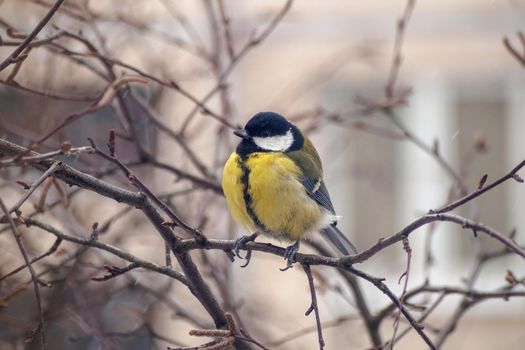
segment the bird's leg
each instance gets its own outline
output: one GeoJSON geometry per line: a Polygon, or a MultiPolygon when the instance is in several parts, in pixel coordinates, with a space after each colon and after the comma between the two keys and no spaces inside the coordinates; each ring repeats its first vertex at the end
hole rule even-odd
{"type": "MultiPolygon", "coordinates": [[[[259,234],[260,233],[256,232],[250,235],[247,235],[240,237],[235,240],[234,246],[232,251],[238,258],[243,259],[243,257],[240,254],[240,249],[243,248],[246,243],[255,241],[255,240],[259,234]]],[[[249,258],[251,251],[248,251],[247,255],[244,258],[246,258],[249,262],[249,258]]]]}
{"type": "Polygon", "coordinates": [[[281,271],[285,271],[292,267],[294,262],[295,262],[295,255],[299,250],[300,242],[298,239],[296,242],[286,248],[284,256],[284,258],[287,262],[287,266],[283,269],[281,269],[281,271]]]}

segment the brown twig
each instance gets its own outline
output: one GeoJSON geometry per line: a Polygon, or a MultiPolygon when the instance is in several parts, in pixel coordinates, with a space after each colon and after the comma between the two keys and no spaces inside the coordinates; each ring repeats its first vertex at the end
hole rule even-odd
{"type": "MultiPolygon", "coordinates": [[[[243,47],[239,50],[235,56],[230,62],[229,64],[221,74],[216,85],[200,100],[203,104],[210,100],[213,96],[223,88],[227,79],[234,70],[235,67],[250,50],[263,42],[273,31],[281,21],[290,9],[293,3],[293,0],[288,0],[279,12],[270,22],[259,35],[252,34],[250,38],[243,47]]],[[[183,135],[195,115],[201,106],[196,106],[188,115],[182,124],[179,133],[183,135]]]]}
{"type": "Polygon", "coordinates": [[[223,29],[224,41],[225,41],[228,54],[230,61],[234,61],[235,55],[234,43],[233,41],[231,32],[230,19],[226,13],[226,12],[223,0],[219,0],[218,3],[219,11],[221,19],[223,29]]]}
{"type": "Polygon", "coordinates": [[[29,227],[33,226],[41,229],[53,235],[59,239],[77,244],[78,245],[95,248],[111,253],[111,254],[147,270],[153,271],[165,275],[178,281],[186,285],[189,283],[187,278],[179,272],[175,270],[155,264],[139,258],[133,255],[123,251],[113,246],[106,244],[94,239],[83,239],[68,235],[56,228],[39,220],[26,217],[22,217],[24,224],[29,227]]]}
{"type": "Polygon", "coordinates": [[[45,26],[53,16],[65,0],[57,0],[48,12],[31,32],[15,50],[5,59],[0,63],[0,72],[10,65],[16,62],[19,56],[28,46],[36,37],[38,34],[45,26]]]}
{"type": "Polygon", "coordinates": [[[230,349],[236,342],[236,340],[240,340],[253,343],[264,350],[268,350],[267,348],[251,338],[246,338],[239,334],[238,328],[233,317],[230,313],[226,313],[226,318],[228,322],[228,329],[195,329],[190,331],[190,335],[198,337],[211,337],[216,339],[210,342],[194,347],[172,348],[168,347],[168,349],[175,350],[215,350],[230,349]]]}
{"type": "MultiPolygon", "coordinates": [[[[403,244],[403,248],[406,253],[407,259],[406,268],[405,270],[399,279],[398,284],[404,277],[404,283],[402,292],[400,298],[399,298],[401,303],[404,304],[408,286],[412,256],[412,250],[407,236],[402,239],[403,244]]],[[[396,339],[397,332],[399,327],[401,312],[400,308],[399,311],[394,321],[393,328],[393,333],[388,349],[392,350],[396,339]]]]}
{"type": "Polygon", "coordinates": [[[106,160],[115,164],[120,169],[121,169],[132,185],[142,192],[160,208],[164,212],[165,212],[172,221],[174,225],[179,226],[191,234],[197,239],[201,240],[205,240],[205,238],[200,231],[194,228],[185,222],[165,203],[148,188],[132,171],[113,154],[108,155],[97,148],[91,138],[90,141],[95,154],[99,155],[106,160]]]}
{"type": "Polygon", "coordinates": [[[472,301],[476,301],[476,302],[488,299],[500,298],[506,300],[512,297],[525,297],[525,291],[511,291],[508,287],[504,287],[499,290],[493,291],[478,291],[471,288],[459,288],[443,286],[436,286],[430,287],[430,286],[422,289],[423,292],[442,293],[446,295],[450,295],[455,294],[462,295],[468,298],[472,301]]]}
{"type": "Polygon", "coordinates": [[[504,37],[502,40],[503,44],[507,50],[519,63],[525,67],[525,35],[523,32],[519,31],[517,34],[518,38],[519,38],[522,52],[521,54],[509,41],[508,37],[504,37]]]}
{"type": "Polygon", "coordinates": [[[63,155],[70,156],[76,156],[83,153],[89,153],[93,151],[91,147],[80,147],[76,148],[66,147],[65,143],[63,143],[63,146],[58,150],[53,151],[36,155],[19,157],[19,155],[6,159],[0,160],[0,166],[20,164],[27,164],[31,162],[36,162],[52,158],[63,155]]]}
{"type": "Polygon", "coordinates": [[[519,177],[520,176],[516,177],[519,170],[525,166],[525,159],[517,165],[509,172],[503,176],[494,181],[488,185],[484,186],[473,192],[441,208],[429,211],[429,213],[444,213],[449,212],[466,203],[474,199],[490,190],[504,182],[510,179],[514,179],[518,182],[522,182],[519,177]]]}
{"type": "MultiPolygon", "coordinates": [[[[299,330],[283,337],[272,341],[267,345],[273,348],[281,346],[290,341],[294,340],[298,338],[314,332],[318,332],[318,328],[316,324],[315,326],[307,327],[299,330]]],[[[322,329],[326,329],[339,326],[344,323],[350,321],[354,321],[359,319],[359,316],[354,316],[343,316],[333,320],[324,322],[322,324],[322,329]]]]}
{"type": "Polygon", "coordinates": [[[172,17],[178,22],[192,42],[196,52],[202,57],[209,59],[209,54],[204,48],[203,42],[200,37],[197,31],[188,19],[188,18],[183,15],[179,13],[175,7],[175,3],[169,0],[161,0],[162,5],[166,8],[172,17]]]}
{"type": "Polygon", "coordinates": [[[38,331],[40,334],[41,344],[41,348],[45,350],[47,349],[46,330],[45,320],[44,317],[44,313],[40,291],[40,285],[47,286],[47,283],[43,282],[38,278],[36,273],[32,266],[29,258],[22,242],[20,233],[14,221],[11,217],[10,213],[5,204],[3,200],[0,197],[0,209],[2,210],[11,229],[14,237],[25,263],[25,265],[28,269],[30,273],[32,282],[34,289],[36,300],[37,308],[39,316],[39,322],[38,331]]]}
{"type": "Polygon", "coordinates": [[[305,313],[306,317],[314,310],[316,320],[317,332],[318,336],[319,348],[321,350],[325,348],[325,344],[322,332],[322,328],[316,294],[315,289],[312,272],[311,271],[310,265],[306,264],[302,264],[304,270],[308,279],[309,286],[311,297],[311,304],[305,313]]]}
{"type": "Polygon", "coordinates": [[[161,131],[165,133],[173,139],[182,149],[185,152],[189,159],[201,173],[201,174],[210,179],[214,179],[214,176],[210,172],[207,167],[204,163],[198,156],[190,147],[185,139],[162,122],[160,117],[155,116],[153,111],[151,107],[146,104],[142,99],[131,91],[130,92],[130,96],[138,105],[144,112],[147,118],[161,131]]]}
{"type": "MultiPolygon", "coordinates": [[[[62,238],[56,237],[55,241],[51,247],[48,250],[37,257],[31,259],[30,264],[32,264],[42,259],[55,253],[59,247],[62,242],[62,238]]],[[[0,282],[5,279],[10,277],[25,269],[28,265],[22,265],[8,273],[3,276],[0,277],[0,282]]]]}
{"type": "Polygon", "coordinates": [[[61,162],[54,162],[31,186],[24,195],[18,201],[11,209],[9,209],[8,213],[12,213],[18,210],[23,204],[31,195],[36,189],[39,186],[49,177],[53,175],[55,172],[61,168],[61,162]]]}
{"type": "MultiPolygon", "coordinates": [[[[377,319],[373,317],[358,278],[347,271],[339,269],[339,272],[350,288],[353,294],[355,305],[363,322],[364,322],[367,333],[373,346],[378,348],[383,344],[381,337],[379,326],[380,324],[377,319]]],[[[319,253],[320,255],[327,256],[331,256],[334,253],[321,244],[317,244],[314,240],[307,243],[315,248],[319,253]]]]}
{"type": "Polygon", "coordinates": [[[105,65],[107,70],[111,70],[111,72],[106,79],[115,80],[115,76],[111,66],[119,66],[127,69],[133,72],[158,84],[174,90],[176,91],[191,101],[196,105],[196,111],[201,110],[202,113],[215,119],[230,128],[234,129],[237,128],[222,116],[215,112],[205,105],[206,101],[203,99],[200,100],[192,94],[186,89],[181,86],[181,84],[174,80],[167,80],[160,78],[148,73],[141,69],[117,59],[108,57],[99,52],[88,40],[76,34],[64,31],[65,35],[75,39],[85,44],[90,51],[89,53],[77,52],[56,44],[53,45],[58,48],[68,57],[94,57],[101,61],[105,65]]]}
{"type": "Polygon", "coordinates": [[[91,278],[91,280],[100,282],[102,281],[106,281],[108,280],[124,274],[130,271],[139,267],[140,267],[138,263],[134,262],[133,262],[124,267],[125,268],[120,268],[115,266],[109,265],[105,265],[104,268],[107,272],[106,274],[101,277],[95,277],[91,278]]]}
{"type": "Polygon", "coordinates": [[[340,258],[344,261],[350,263],[358,263],[366,261],[372,256],[386,247],[398,242],[402,240],[405,235],[413,232],[420,227],[435,221],[443,221],[452,222],[460,225],[464,228],[468,228],[470,230],[474,229],[479,232],[486,234],[496,239],[517,254],[525,258],[525,251],[513,241],[504,235],[484,225],[457,215],[444,213],[439,213],[437,214],[428,214],[417,219],[397,233],[385,239],[383,239],[367,250],[355,256],[340,258]]]}
{"type": "Polygon", "coordinates": [[[463,180],[459,175],[452,167],[442,156],[439,152],[436,151],[434,147],[428,145],[422,140],[417,136],[406,128],[399,120],[396,114],[392,109],[385,109],[384,112],[390,121],[403,133],[406,138],[423,151],[429,155],[436,160],[441,167],[447,172],[457,185],[461,193],[462,194],[466,194],[468,190],[463,180]]]}
{"type": "Polygon", "coordinates": [[[208,321],[201,318],[200,315],[195,314],[189,306],[175,298],[170,297],[170,294],[160,292],[156,289],[146,283],[141,282],[137,281],[138,286],[154,296],[161,302],[173,311],[173,315],[186,321],[194,325],[199,328],[204,329],[208,329],[214,326],[208,321]]]}
{"type": "Polygon", "coordinates": [[[222,194],[222,187],[216,182],[199,177],[191,174],[172,165],[165,162],[160,161],[156,159],[150,159],[149,164],[151,166],[168,171],[174,174],[179,178],[186,179],[190,181],[197,186],[214,191],[215,193],[222,194]]]}
{"type": "Polygon", "coordinates": [[[405,89],[396,93],[395,88],[402,63],[402,51],[405,33],[408,24],[415,6],[415,0],[407,0],[403,15],[398,21],[395,36],[392,60],[390,68],[387,82],[385,86],[385,101],[377,102],[370,101],[362,97],[357,97],[357,102],[365,106],[363,113],[368,114],[378,111],[383,112],[387,118],[402,132],[405,138],[436,160],[441,167],[453,178],[459,189],[462,194],[467,194],[467,188],[463,180],[446,160],[432,146],[428,145],[400,122],[394,110],[395,107],[406,103],[410,89],[405,89]]]}
{"type": "MultiPolygon", "coordinates": [[[[423,323],[426,319],[440,304],[444,299],[446,295],[443,293],[441,293],[434,303],[429,307],[425,310],[425,311],[417,320],[418,324],[423,324],[423,323]]],[[[399,335],[391,341],[392,346],[396,344],[398,341],[412,330],[412,326],[408,326],[402,331],[401,331],[399,335]]]]}
{"type": "MultiPolygon", "coordinates": [[[[483,268],[489,261],[507,254],[512,253],[513,252],[506,247],[499,251],[479,255],[477,263],[468,277],[465,282],[466,289],[472,292],[473,296],[472,298],[469,294],[464,294],[460,302],[455,309],[449,319],[441,328],[438,332],[436,340],[436,346],[441,347],[448,337],[457,326],[462,316],[474,305],[480,301],[490,299],[488,295],[493,293],[489,292],[488,294],[476,292],[473,287],[480,275],[483,268]],[[481,294],[485,294],[486,297],[481,297],[481,294]],[[478,297],[475,297],[476,293],[478,297]]],[[[510,285],[502,288],[497,292],[504,292],[508,293],[515,285],[510,285]]],[[[463,294],[456,288],[445,287],[440,289],[447,289],[451,293],[463,294]]],[[[426,289],[430,292],[435,292],[432,287],[424,285],[422,289],[426,289]]],[[[512,234],[509,238],[513,239],[512,234]]]]}
{"type": "MultiPolygon", "coordinates": [[[[49,36],[48,37],[44,39],[36,40],[36,39],[30,42],[27,46],[27,48],[35,48],[37,47],[46,45],[62,37],[63,37],[63,33],[59,31],[53,35],[49,36]]],[[[2,47],[3,46],[17,46],[17,47],[23,44],[23,41],[16,41],[4,40],[0,43],[2,47]]],[[[22,35],[19,39],[26,39],[27,37],[26,35],[22,35]]],[[[7,25],[2,24],[7,27],[7,30],[13,26],[7,25]]],[[[1,19],[0,22],[2,21],[1,19]]]]}
{"type": "Polygon", "coordinates": [[[394,294],[383,282],[383,279],[376,278],[365,273],[352,267],[348,267],[347,270],[356,275],[370,282],[384,294],[393,302],[403,315],[408,321],[413,329],[414,329],[427,345],[430,349],[435,350],[436,348],[433,343],[423,330],[425,328],[416,321],[403,304],[394,294]]]}
{"type": "Polygon", "coordinates": [[[385,89],[385,94],[390,100],[394,95],[395,85],[398,77],[402,62],[402,50],[405,31],[415,6],[415,0],[408,0],[405,7],[404,12],[402,16],[397,22],[397,28],[395,36],[393,54],[392,62],[387,83],[385,89]]]}

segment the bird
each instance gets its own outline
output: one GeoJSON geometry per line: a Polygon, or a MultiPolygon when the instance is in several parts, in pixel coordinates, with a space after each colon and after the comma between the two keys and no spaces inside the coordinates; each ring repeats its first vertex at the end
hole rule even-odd
{"type": "Polygon", "coordinates": [[[239,250],[246,242],[255,240],[259,232],[282,241],[294,242],[285,249],[284,257],[287,261],[287,269],[293,265],[301,240],[310,238],[318,232],[343,255],[357,254],[356,248],[337,227],[337,217],[324,181],[321,159],[312,142],[292,123],[280,114],[273,112],[261,112],[254,115],[246,124],[244,128],[235,130],[233,134],[241,138],[239,143],[226,162],[223,170],[222,187],[230,213],[237,223],[255,233],[243,236],[236,240],[234,246],[234,253],[240,257],[239,250]]]}

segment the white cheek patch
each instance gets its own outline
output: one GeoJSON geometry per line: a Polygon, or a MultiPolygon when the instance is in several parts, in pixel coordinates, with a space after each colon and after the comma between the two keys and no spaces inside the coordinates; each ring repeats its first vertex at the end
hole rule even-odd
{"type": "Polygon", "coordinates": [[[289,149],[292,145],[294,140],[293,135],[291,130],[288,130],[286,134],[277,136],[265,137],[253,137],[253,142],[260,148],[265,150],[274,151],[278,151],[283,152],[289,149]]]}

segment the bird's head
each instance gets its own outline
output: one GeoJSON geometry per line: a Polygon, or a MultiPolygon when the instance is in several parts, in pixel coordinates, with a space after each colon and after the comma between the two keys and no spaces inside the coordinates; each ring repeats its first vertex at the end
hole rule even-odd
{"type": "Polygon", "coordinates": [[[242,140],[237,149],[238,153],[245,154],[255,152],[287,152],[301,149],[304,143],[304,138],[299,129],[294,125],[282,116],[276,113],[270,112],[261,112],[253,116],[248,122],[243,129],[234,130],[234,134],[242,138],[242,140]]]}

